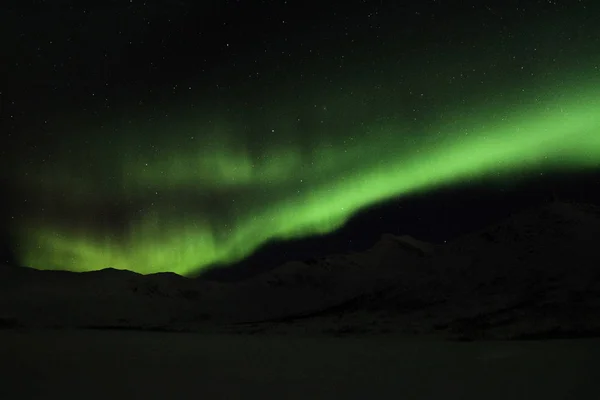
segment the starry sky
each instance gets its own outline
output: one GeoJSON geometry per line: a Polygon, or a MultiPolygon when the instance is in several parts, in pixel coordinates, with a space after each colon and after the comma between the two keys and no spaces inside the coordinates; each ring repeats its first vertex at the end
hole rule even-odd
{"type": "Polygon", "coordinates": [[[2,211],[2,253],[7,261],[36,268],[87,271],[111,267],[146,273],[168,271],[190,275],[235,264],[266,263],[359,246],[384,232],[409,233],[438,243],[504,212],[546,199],[554,192],[576,200],[598,199],[600,159],[600,8],[594,1],[367,1],[259,0],[179,1],[114,0],[101,2],[41,1],[5,1],[0,9],[1,42],[0,75],[1,184],[5,205],[2,211]]]}

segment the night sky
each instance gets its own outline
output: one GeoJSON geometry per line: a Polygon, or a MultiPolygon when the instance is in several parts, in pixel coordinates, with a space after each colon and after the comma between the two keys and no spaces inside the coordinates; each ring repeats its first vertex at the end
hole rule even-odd
{"type": "Polygon", "coordinates": [[[110,0],[99,2],[54,0],[10,1],[0,5],[0,133],[3,257],[9,262],[42,269],[95,270],[109,267],[147,273],[166,271],[192,275],[211,266],[245,262],[266,263],[362,245],[385,232],[408,234],[439,243],[505,212],[559,195],[574,201],[598,199],[600,161],[600,4],[596,1],[401,1],[373,0],[202,1],[110,0]]]}

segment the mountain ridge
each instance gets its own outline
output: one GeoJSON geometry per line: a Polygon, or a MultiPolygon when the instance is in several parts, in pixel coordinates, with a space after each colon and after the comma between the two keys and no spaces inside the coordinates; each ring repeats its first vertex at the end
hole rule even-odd
{"type": "Polygon", "coordinates": [[[600,206],[554,201],[541,207],[525,210],[499,222],[441,245],[433,245],[406,235],[383,234],[376,243],[364,252],[332,255],[318,259],[290,262],[240,282],[215,282],[200,278],[187,278],[174,274],[141,275],[132,272],[108,269],[86,273],[35,270],[26,268],[3,266],[0,270],[3,289],[0,293],[0,319],[5,327],[100,328],[201,331],[206,330],[329,333],[386,333],[439,334],[452,338],[510,338],[582,333],[590,336],[600,332],[600,256],[594,249],[600,233],[600,206]]]}

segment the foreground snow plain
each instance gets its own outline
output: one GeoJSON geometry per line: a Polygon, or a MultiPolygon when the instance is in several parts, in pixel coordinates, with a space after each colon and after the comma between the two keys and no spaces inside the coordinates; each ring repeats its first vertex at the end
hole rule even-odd
{"type": "Polygon", "coordinates": [[[342,337],[290,334],[221,334],[80,330],[5,330],[0,332],[0,399],[271,399],[498,399],[593,399],[600,395],[600,339],[529,341],[489,341],[453,342],[431,337],[406,337],[395,335],[358,335],[342,337]]]}

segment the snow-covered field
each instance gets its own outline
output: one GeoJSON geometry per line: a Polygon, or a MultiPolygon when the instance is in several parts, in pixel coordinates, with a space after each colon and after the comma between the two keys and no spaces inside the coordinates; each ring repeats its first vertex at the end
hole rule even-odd
{"type": "Polygon", "coordinates": [[[59,330],[50,331],[40,330],[21,331],[5,330],[0,333],[0,399],[251,399],[512,399],[600,399],[600,339],[540,341],[450,342],[437,339],[377,335],[341,337],[286,335],[223,335],[191,333],[158,333],[129,331],[59,330]]]}

